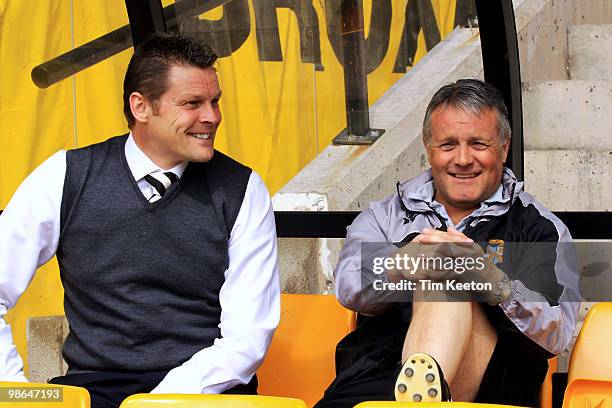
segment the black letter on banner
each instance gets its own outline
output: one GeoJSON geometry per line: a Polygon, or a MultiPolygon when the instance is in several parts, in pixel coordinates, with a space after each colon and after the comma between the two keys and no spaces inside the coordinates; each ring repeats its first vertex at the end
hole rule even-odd
{"type": "Polygon", "coordinates": [[[468,27],[468,21],[474,19],[477,15],[474,0],[459,0],[456,4],[454,26],[457,27],[457,26],[468,27]]]}
{"type": "MultiPolygon", "coordinates": [[[[223,17],[218,20],[208,20],[200,19],[198,15],[191,18],[186,18],[178,23],[181,31],[205,42],[210,45],[220,58],[229,56],[241,46],[245,42],[249,35],[250,31],[250,17],[248,4],[248,0],[234,0],[223,4],[223,17]]],[[[185,2],[176,0],[175,6],[177,15],[182,15],[182,8],[189,7],[187,4],[192,2],[185,2]]]]}
{"type": "Polygon", "coordinates": [[[304,63],[314,63],[316,70],[323,70],[321,63],[321,55],[318,20],[316,12],[311,2],[300,0],[253,0],[256,23],[256,31],[259,57],[260,61],[283,61],[281,49],[276,8],[288,8],[296,14],[298,21],[298,25],[300,37],[300,47],[301,61],[304,63]]]}
{"type": "MultiPolygon", "coordinates": [[[[366,40],[366,53],[365,57],[366,65],[366,73],[368,74],[375,70],[381,63],[388,51],[392,16],[392,7],[391,0],[374,0],[372,7],[372,14],[370,20],[370,29],[369,34],[366,40]]],[[[341,37],[341,30],[340,23],[342,0],[326,0],[326,5],[325,9],[326,16],[328,37],[333,50],[339,62],[344,66],[344,62],[341,37]]]]}
{"type": "Polygon", "coordinates": [[[413,66],[418,43],[417,42],[419,32],[422,27],[427,51],[431,50],[441,39],[434,12],[433,7],[430,0],[409,0],[405,12],[405,23],[401,41],[393,72],[396,73],[406,72],[406,66],[413,66]]]}

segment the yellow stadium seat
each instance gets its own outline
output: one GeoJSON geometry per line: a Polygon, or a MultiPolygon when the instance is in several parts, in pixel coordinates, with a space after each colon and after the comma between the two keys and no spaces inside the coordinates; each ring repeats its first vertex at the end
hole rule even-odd
{"type": "Polygon", "coordinates": [[[558,361],[557,356],[548,360],[548,370],[545,378],[543,383],[541,387],[540,398],[540,408],[552,408],[552,374],[557,372],[558,365],[558,361]]]}
{"type": "MultiPolygon", "coordinates": [[[[281,300],[281,320],[266,359],[258,372],[259,385],[258,392],[263,395],[291,397],[301,399],[311,407],[322,397],[323,393],[335,376],[335,348],[338,342],[356,327],[356,315],[338,303],[334,296],[323,295],[283,294],[281,300]]],[[[552,396],[551,374],[557,370],[557,358],[549,360],[549,369],[542,388],[541,407],[548,408],[552,406],[552,396]]]]}
{"type": "Polygon", "coordinates": [[[416,402],[373,401],[369,402],[364,402],[357,405],[353,408],[494,408],[515,407],[508,405],[486,404],[462,402],[416,402]]]}
{"type": "Polygon", "coordinates": [[[612,380],[608,381],[583,379],[574,379],[568,386],[565,392],[563,404],[563,408],[612,408],[612,380]]]}
{"type": "Polygon", "coordinates": [[[45,408],[90,408],[90,397],[88,392],[85,388],[55,384],[39,383],[8,382],[0,381],[0,408],[24,408],[28,407],[45,408]],[[56,396],[53,391],[61,389],[61,401],[52,401],[56,396]],[[33,392],[22,392],[24,390],[33,392]]]}
{"type": "Polygon", "coordinates": [[[263,396],[239,395],[213,395],[161,394],[137,394],[129,397],[123,401],[119,408],[218,408],[306,408],[306,404],[302,401],[297,399],[263,396]]]}
{"type": "Polygon", "coordinates": [[[593,305],[589,311],[585,319],[572,351],[568,371],[568,384],[571,384],[574,379],[582,379],[612,381],[612,348],[610,345],[610,337],[612,334],[612,302],[604,302],[593,305]]]}
{"type": "MultiPolygon", "coordinates": [[[[424,408],[476,408],[480,407],[485,408],[504,407],[508,407],[508,405],[485,404],[461,402],[450,402],[428,403],[424,402],[420,403],[406,402],[384,402],[372,401],[358,404],[354,408],[399,408],[403,407],[424,408]]],[[[549,360],[549,368],[545,379],[541,389],[540,408],[552,408],[552,373],[556,372],[557,368],[557,359],[556,357],[549,360]]],[[[582,407],[585,408],[591,408],[589,407],[582,407]]]]}
{"type": "Polygon", "coordinates": [[[612,302],[602,302],[592,306],[585,319],[571,354],[568,372],[568,385],[565,391],[563,403],[563,408],[602,408],[607,407],[612,408],[612,349],[609,338],[612,331],[612,302]]]}
{"type": "Polygon", "coordinates": [[[281,300],[281,319],[269,351],[262,366],[257,373],[259,382],[258,393],[262,395],[281,396],[301,399],[311,406],[319,400],[327,387],[335,377],[335,348],[338,342],[356,327],[356,315],[339,304],[333,295],[323,295],[283,294],[281,300]]]}

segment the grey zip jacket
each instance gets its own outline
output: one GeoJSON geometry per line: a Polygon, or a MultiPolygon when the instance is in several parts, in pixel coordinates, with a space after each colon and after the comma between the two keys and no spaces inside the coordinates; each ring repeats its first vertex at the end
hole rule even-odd
{"type": "MultiPolygon", "coordinates": [[[[366,276],[372,272],[362,268],[361,244],[374,242],[383,244],[379,256],[392,256],[398,247],[410,241],[425,228],[445,229],[452,226],[477,242],[493,242],[490,240],[502,240],[512,249],[511,243],[527,243],[523,246],[515,244],[515,261],[512,268],[504,268],[504,264],[498,266],[512,278],[512,296],[498,305],[514,327],[541,348],[556,356],[570,345],[580,305],[579,280],[574,249],[569,231],[563,223],[532,196],[523,191],[523,183],[517,181],[513,173],[505,167],[500,186],[494,195],[483,202],[480,207],[456,225],[452,223],[443,206],[433,200],[435,189],[430,169],[403,183],[398,183],[397,193],[369,205],[347,229],[347,236],[334,273],[337,298],[345,307],[366,315],[382,315],[389,309],[391,304],[371,296],[366,276]]],[[[380,274],[376,277],[386,281],[386,274],[380,274]]]]}

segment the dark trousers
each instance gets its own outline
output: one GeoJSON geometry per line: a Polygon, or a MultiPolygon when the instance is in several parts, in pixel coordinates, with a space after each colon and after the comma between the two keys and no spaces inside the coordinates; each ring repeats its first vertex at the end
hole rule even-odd
{"type": "MultiPolygon", "coordinates": [[[[114,372],[102,372],[73,374],[69,374],[51,379],[48,383],[76,386],[86,388],[89,392],[91,399],[91,408],[118,408],[123,400],[131,395],[139,393],[148,393],[156,387],[163,379],[168,371],[162,371],[142,372],[136,373],[114,372]]],[[[257,378],[254,376],[250,383],[246,385],[239,385],[223,393],[225,394],[242,394],[257,395],[257,378]]]]}
{"type": "MultiPolygon", "coordinates": [[[[401,352],[405,334],[409,325],[411,314],[411,308],[397,305],[394,309],[385,315],[372,318],[359,317],[359,327],[340,341],[336,349],[336,377],[314,408],[351,408],[358,403],[366,401],[394,401],[394,386],[401,367],[401,352]]],[[[539,406],[539,391],[547,370],[547,360],[549,355],[516,330],[499,309],[483,306],[484,311],[498,333],[498,341],[484,375],[474,402],[503,404],[521,406],[539,406]]]]}

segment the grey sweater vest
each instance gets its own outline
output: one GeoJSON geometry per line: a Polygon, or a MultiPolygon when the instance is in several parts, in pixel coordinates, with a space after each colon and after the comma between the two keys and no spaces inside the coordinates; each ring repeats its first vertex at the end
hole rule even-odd
{"type": "Polygon", "coordinates": [[[127,136],[119,136],[99,144],[67,152],[67,169],[62,200],[60,241],[57,254],[62,282],[65,290],[64,305],[70,331],[64,345],[63,354],[72,371],[122,370],[135,372],[172,369],[188,359],[196,352],[211,345],[220,334],[219,328],[221,308],[218,297],[228,263],[228,240],[243,200],[251,170],[219,152],[208,163],[190,163],[178,183],[173,184],[162,199],[150,204],[138,188],[125,159],[124,147],[127,136]]]}

